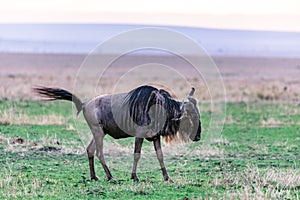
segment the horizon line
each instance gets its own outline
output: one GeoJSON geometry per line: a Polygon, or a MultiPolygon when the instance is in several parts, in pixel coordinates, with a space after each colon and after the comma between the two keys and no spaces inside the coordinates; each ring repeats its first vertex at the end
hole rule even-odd
{"type": "Polygon", "coordinates": [[[116,24],[154,26],[174,26],[179,27],[202,28],[212,29],[231,30],[245,30],[283,32],[300,32],[300,15],[268,15],[270,14],[262,15],[236,14],[201,14],[197,15],[191,14],[183,14],[163,13],[159,15],[160,17],[153,18],[153,15],[148,13],[117,13],[104,13],[90,12],[88,13],[82,12],[78,15],[72,12],[68,13],[64,12],[52,12],[52,15],[44,16],[35,12],[28,14],[25,16],[15,16],[5,15],[8,13],[2,13],[1,15],[7,17],[0,17],[0,24],[116,24]]]}

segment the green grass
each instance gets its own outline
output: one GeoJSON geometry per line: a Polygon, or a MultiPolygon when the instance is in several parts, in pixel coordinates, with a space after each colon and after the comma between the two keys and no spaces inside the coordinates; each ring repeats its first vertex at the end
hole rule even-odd
{"type": "MultiPolygon", "coordinates": [[[[151,142],[145,142],[142,151],[143,155],[138,166],[139,183],[133,183],[130,179],[133,145],[133,138],[116,141],[106,136],[105,149],[106,160],[114,176],[118,183],[107,182],[100,164],[96,159],[96,172],[100,181],[89,181],[89,167],[84,145],[80,138],[82,128],[73,121],[75,114],[69,102],[51,102],[9,101],[0,101],[0,117],[5,113],[10,113],[35,119],[24,124],[21,118],[10,118],[0,123],[0,199],[106,199],[182,199],[186,197],[192,199],[300,199],[300,107],[292,104],[274,103],[227,103],[226,122],[221,136],[208,146],[204,141],[183,145],[176,147],[164,145],[165,161],[169,174],[176,183],[164,183],[151,142]],[[37,123],[39,116],[54,115],[65,119],[64,124],[41,124],[37,123]],[[73,127],[80,127],[78,132],[73,127]],[[22,138],[22,142],[17,141],[22,138]]],[[[203,136],[205,136],[211,113],[207,104],[202,104],[201,114],[203,129],[203,136]]]]}

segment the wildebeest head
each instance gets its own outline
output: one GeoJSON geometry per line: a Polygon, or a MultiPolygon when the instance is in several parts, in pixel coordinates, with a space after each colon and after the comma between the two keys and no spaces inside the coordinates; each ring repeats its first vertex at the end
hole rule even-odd
{"type": "Polygon", "coordinates": [[[180,120],[180,126],[179,133],[180,131],[182,136],[183,135],[188,136],[190,140],[195,141],[199,141],[201,138],[201,128],[200,113],[197,107],[197,102],[195,98],[193,98],[193,93],[194,95],[195,90],[193,87],[192,89],[188,96],[188,101],[184,102],[181,103],[181,112],[180,116],[175,117],[173,120],[180,120]]]}

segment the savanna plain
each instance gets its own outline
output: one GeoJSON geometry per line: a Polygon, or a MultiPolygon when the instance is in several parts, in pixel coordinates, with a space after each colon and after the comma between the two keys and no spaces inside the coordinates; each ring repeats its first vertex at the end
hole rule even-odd
{"type": "Polygon", "coordinates": [[[86,72],[83,65],[85,56],[80,55],[20,54],[0,54],[0,199],[212,199],[300,199],[300,59],[286,58],[252,58],[230,57],[212,57],[219,70],[226,93],[226,102],[222,95],[215,95],[213,101],[215,105],[224,104],[226,108],[224,124],[221,132],[214,133],[213,138],[208,134],[215,131],[210,126],[211,119],[215,111],[211,101],[211,94],[207,84],[214,81],[202,81],[213,77],[197,77],[188,65],[177,58],[165,57],[129,56],[113,62],[100,79],[93,66],[86,72]],[[169,78],[169,74],[155,73],[149,78],[150,74],[138,74],[133,71],[128,79],[123,75],[136,65],[155,62],[170,66],[179,71],[183,70],[187,81],[196,87],[195,96],[198,100],[203,130],[201,142],[174,145],[164,144],[163,149],[166,167],[174,183],[164,182],[152,143],[144,142],[138,168],[139,183],[134,183],[130,178],[133,159],[134,139],[130,138],[119,140],[114,140],[108,136],[105,138],[104,149],[106,161],[117,182],[108,182],[100,163],[96,161],[96,173],[100,180],[90,181],[88,161],[85,148],[91,136],[81,114],[77,117],[73,105],[69,102],[53,102],[43,101],[34,95],[30,88],[40,85],[60,87],[73,91],[85,101],[92,95],[123,91],[127,92],[130,87],[141,80],[146,83],[162,82],[173,86],[168,88],[180,101],[190,90],[184,79],[169,78]],[[123,79],[117,88],[112,88],[123,79]],[[124,84],[129,78],[131,83],[124,84]]]}

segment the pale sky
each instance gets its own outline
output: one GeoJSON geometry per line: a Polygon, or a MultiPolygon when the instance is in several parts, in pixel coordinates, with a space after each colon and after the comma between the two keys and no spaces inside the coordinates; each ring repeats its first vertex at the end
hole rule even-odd
{"type": "Polygon", "coordinates": [[[250,0],[246,1],[242,0],[164,0],[128,0],[124,1],[110,0],[0,0],[0,23],[121,23],[155,25],[171,25],[216,28],[250,29],[263,30],[292,31],[300,31],[300,0],[250,0]]]}

